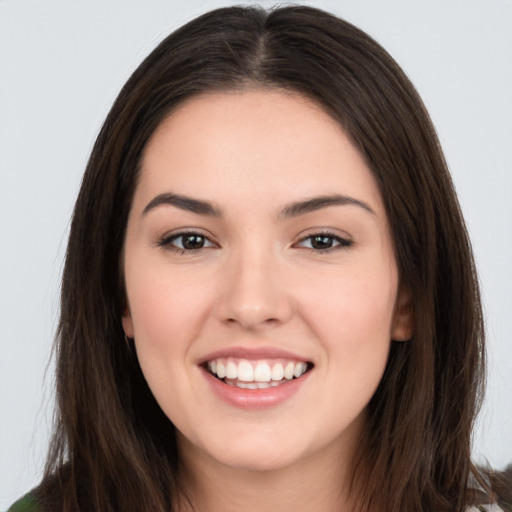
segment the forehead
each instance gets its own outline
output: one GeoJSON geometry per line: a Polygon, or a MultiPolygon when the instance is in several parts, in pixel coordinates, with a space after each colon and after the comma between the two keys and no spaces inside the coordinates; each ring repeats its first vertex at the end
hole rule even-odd
{"type": "Polygon", "coordinates": [[[186,101],[173,111],[157,129],[151,138],[144,153],[138,193],[147,197],[167,190],[193,196],[201,195],[219,201],[246,198],[249,202],[272,198],[277,204],[313,195],[339,193],[355,195],[372,204],[377,211],[383,207],[377,185],[367,165],[338,122],[311,100],[298,94],[277,90],[249,90],[245,91],[202,94],[186,101]]]}

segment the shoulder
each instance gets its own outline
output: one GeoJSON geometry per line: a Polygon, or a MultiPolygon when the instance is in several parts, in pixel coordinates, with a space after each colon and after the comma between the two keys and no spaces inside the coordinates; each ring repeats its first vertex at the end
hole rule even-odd
{"type": "Polygon", "coordinates": [[[29,493],[16,502],[9,508],[7,512],[38,512],[39,509],[36,498],[33,494],[29,493]]]}

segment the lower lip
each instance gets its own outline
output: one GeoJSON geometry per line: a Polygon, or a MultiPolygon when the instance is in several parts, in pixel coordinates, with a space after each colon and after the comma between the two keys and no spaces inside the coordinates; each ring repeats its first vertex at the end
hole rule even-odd
{"type": "Polygon", "coordinates": [[[209,385],[215,394],[225,402],[232,406],[243,409],[262,409],[274,407],[284,402],[298,392],[308,378],[311,371],[307,372],[300,377],[280,385],[262,389],[244,389],[229,385],[218,379],[203,369],[203,373],[209,385]]]}

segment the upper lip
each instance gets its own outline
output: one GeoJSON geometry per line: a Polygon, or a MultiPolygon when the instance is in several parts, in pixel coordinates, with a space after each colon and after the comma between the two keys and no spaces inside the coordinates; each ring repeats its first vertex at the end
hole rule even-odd
{"type": "Polygon", "coordinates": [[[201,358],[199,364],[204,364],[211,360],[230,357],[234,358],[251,360],[270,359],[287,359],[302,362],[309,362],[308,359],[289,351],[281,349],[277,347],[266,346],[252,347],[234,346],[232,347],[228,347],[214,351],[201,358]]]}

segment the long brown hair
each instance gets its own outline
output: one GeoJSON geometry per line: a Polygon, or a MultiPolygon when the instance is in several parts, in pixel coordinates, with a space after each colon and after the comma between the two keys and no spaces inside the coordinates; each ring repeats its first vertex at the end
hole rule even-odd
{"type": "Polygon", "coordinates": [[[142,152],[155,129],[183,99],[208,91],[261,87],[297,91],[319,103],[342,126],[365,159],[379,185],[390,222],[401,284],[412,292],[414,312],[414,337],[406,343],[393,342],[385,375],[368,408],[368,420],[354,465],[353,488],[362,490],[356,499],[361,510],[404,511],[462,511],[475,499],[468,485],[471,475],[482,482],[470,460],[471,431],[481,397],[484,372],[484,339],[482,314],[473,257],[461,212],[433,125],[415,89],[395,61],[368,35],[341,19],[312,7],[291,6],[270,10],[236,7],[215,10],[195,19],[166,38],[135,71],[115,101],[93,148],[74,211],[62,283],[61,316],[56,342],[57,374],[57,400],[56,427],[39,496],[49,510],[167,512],[176,508],[179,497],[179,466],[174,427],[157,405],[143,377],[132,346],[124,338],[121,319],[125,298],[120,262],[128,214],[138,175],[142,152]]]}

